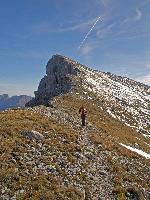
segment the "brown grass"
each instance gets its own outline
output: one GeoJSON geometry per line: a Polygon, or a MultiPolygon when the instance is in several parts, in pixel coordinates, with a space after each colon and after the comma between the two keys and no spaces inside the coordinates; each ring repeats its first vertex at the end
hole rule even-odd
{"type": "MultiPolygon", "coordinates": [[[[100,144],[104,150],[110,151],[115,154],[124,158],[128,159],[131,164],[135,165],[135,169],[138,175],[130,174],[128,172],[128,167],[119,163],[119,161],[114,162],[112,158],[108,158],[108,162],[112,170],[115,174],[114,182],[115,184],[115,188],[114,190],[117,194],[119,200],[121,199],[124,200],[125,198],[125,194],[126,190],[123,188],[122,183],[125,182],[132,182],[133,184],[138,183],[136,184],[141,185],[145,188],[149,187],[146,180],[143,179],[142,174],[145,173],[143,168],[141,167],[142,163],[149,166],[149,162],[137,154],[119,145],[120,142],[129,145],[134,145],[136,142],[142,150],[149,153],[150,149],[149,146],[145,144],[146,141],[149,145],[149,140],[136,132],[119,121],[118,121],[110,116],[104,111],[97,107],[97,103],[94,101],[88,101],[84,99],[78,99],[77,95],[76,97],[69,95],[63,96],[63,103],[61,100],[61,106],[63,105],[65,108],[71,110],[71,114],[72,112],[76,118],[79,118],[78,112],[78,108],[83,104],[87,108],[88,112],[88,118],[89,126],[94,126],[99,130],[92,131],[89,135],[91,141],[96,144],[100,144]],[[137,162],[139,159],[142,160],[141,164],[137,162]],[[136,139],[137,136],[140,140],[136,139]]],[[[57,97],[57,102],[59,102],[61,98],[57,97]]]]}
{"type": "MultiPolygon", "coordinates": [[[[68,163],[74,163],[75,161],[72,156],[75,149],[78,148],[76,143],[78,136],[77,130],[60,123],[53,119],[44,116],[39,113],[32,112],[31,110],[14,110],[6,112],[0,112],[0,137],[1,141],[0,152],[0,165],[1,169],[0,174],[0,181],[6,184],[11,190],[11,196],[20,189],[20,185],[23,185],[25,192],[18,195],[17,199],[28,199],[31,194],[32,199],[39,199],[43,197],[47,199],[65,199],[64,197],[72,199],[82,199],[83,197],[81,193],[75,188],[63,186],[61,181],[56,179],[54,176],[38,174],[34,176],[30,176],[25,173],[26,168],[32,171],[32,167],[27,165],[18,159],[17,164],[12,161],[12,156],[11,152],[15,150],[19,155],[23,155],[28,150],[28,144],[32,144],[35,148],[37,145],[36,141],[30,141],[22,136],[20,132],[35,130],[41,132],[45,137],[44,144],[48,146],[49,150],[54,153],[51,157],[47,155],[43,156],[43,162],[48,164],[50,162],[54,164],[54,160],[53,157],[58,156],[56,152],[66,152],[68,163]],[[66,143],[63,142],[61,138],[65,139],[66,143]],[[20,172],[14,170],[16,170],[16,165],[20,172]]],[[[139,177],[128,172],[127,166],[122,164],[118,161],[114,161],[112,157],[108,157],[107,161],[110,168],[115,175],[114,180],[115,185],[114,192],[117,193],[118,199],[125,199],[125,190],[122,183],[125,182],[136,183],[146,188],[148,188],[147,180],[143,180],[144,169],[138,161],[142,159],[142,164],[149,166],[149,162],[140,156],[126,149],[119,144],[120,142],[128,145],[131,144],[137,143],[141,149],[147,152],[150,150],[149,146],[145,144],[145,142],[149,143],[148,139],[144,138],[144,137],[115,119],[114,119],[106,112],[97,107],[98,103],[94,100],[89,101],[82,99],[77,95],[66,95],[59,97],[55,97],[56,101],[55,105],[57,109],[64,109],[68,114],[70,113],[77,121],[81,121],[78,112],[79,107],[84,104],[88,111],[88,118],[87,116],[89,131],[89,137],[92,143],[98,144],[102,145],[103,150],[108,151],[113,155],[117,155],[121,158],[127,158],[131,164],[135,165],[136,172],[139,173],[139,177]],[[137,134],[140,140],[136,139],[137,134]],[[96,127],[95,131],[92,127],[96,127]]],[[[57,170],[64,178],[67,174],[56,165],[57,170]]],[[[80,176],[81,182],[86,183],[86,176],[83,172],[80,176]]]]}

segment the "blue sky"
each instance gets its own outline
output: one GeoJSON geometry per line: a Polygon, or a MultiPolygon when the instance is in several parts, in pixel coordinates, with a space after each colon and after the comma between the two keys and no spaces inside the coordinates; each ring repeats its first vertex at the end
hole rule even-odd
{"type": "Polygon", "coordinates": [[[0,0],[0,89],[0,94],[7,93],[10,95],[21,94],[33,95],[33,92],[37,89],[40,79],[44,76],[46,64],[53,54],[61,54],[69,57],[100,71],[110,72],[137,80],[150,85],[150,0],[63,0],[0,0]],[[99,16],[101,18],[83,43],[82,42],[85,37],[99,16]],[[78,48],[82,44],[81,48],[78,48]]]}

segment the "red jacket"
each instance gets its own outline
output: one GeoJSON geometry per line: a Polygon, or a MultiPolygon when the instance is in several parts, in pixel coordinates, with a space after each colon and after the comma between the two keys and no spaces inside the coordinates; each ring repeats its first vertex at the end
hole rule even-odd
{"type": "Polygon", "coordinates": [[[80,106],[79,113],[80,115],[81,113],[81,117],[85,117],[87,113],[87,110],[82,106],[81,108],[80,106]]]}

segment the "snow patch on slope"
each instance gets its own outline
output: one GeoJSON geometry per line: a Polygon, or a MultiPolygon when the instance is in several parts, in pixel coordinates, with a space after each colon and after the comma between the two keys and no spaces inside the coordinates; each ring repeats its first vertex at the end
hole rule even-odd
{"type": "Polygon", "coordinates": [[[107,103],[107,101],[115,106],[118,105],[122,107],[122,111],[124,111],[124,115],[123,113],[118,113],[114,108],[113,113],[112,113],[108,106],[104,109],[114,118],[116,118],[125,123],[126,125],[136,129],[139,132],[143,134],[150,135],[149,126],[150,128],[150,95],[137,86],[135,86],[128,84],[125,85],[124,82],[119,82],[111,79],[106,73],[94,71],[87,68],[83,68],[81,65],[81,69],[85,75],[85,77],[84,75],[85,81],[82,83],[85,89],[89,90],[88,91],[96,93],[100,98],[102,97],[107,103]]]}
{"type": "Polygon", "coordinates": [[[150,159],[150,154],[147,153],[141,150],[134,148],[130,146],[128,146],[124,144],[121,143],[119,144],[126,148],[134,152],[138,153],[138,154],[143,156],[144,157],[148,159],[150,159]]]}

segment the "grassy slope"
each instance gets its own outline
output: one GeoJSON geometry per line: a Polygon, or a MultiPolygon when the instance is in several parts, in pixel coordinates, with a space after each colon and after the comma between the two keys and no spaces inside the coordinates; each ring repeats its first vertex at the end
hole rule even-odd
{"type": "MultiPolygon", "coordinates": [[[[93,143],[100,144],[106,151],[111,152],[108,157],[107,161],[110,165],[112,170],[116,175],[114,179],[115,185],[115,192],[118,193],[118,199],[125,199],[124,195],[126,191],[125,187],[122,186],[126,184],[130,191],[129,184],[135,191],[139,184],[144,188],[148,188],[150,187],[148,179],[150,175],[149,169],[150,165],[150,161],[141,156],[119,145],[120,142],[127,145],[134,146],[135,144],[139,148],[148,153],[150,152],[150,140],[130,128],[126,126],[122,123],[113,118],[106,112],[99,108],[102,104],[102,102],[98,102],[98,100],[93,98],[94,99],[90,101],[86,99],[78,98],[78,94],[75,98],[75,96],[66,95],[63,99],[62,103],[62,97],[57,98],[57,105],[61,110],[61,107],[65,107],[65,109],[70,111],[73,115],[77,117],[77,113],[79,106],[83,104],[87,108],[88,112],[88,122],[89,126],[96,127],[97,130],[93,131],[89,134],[89,137],[93,143]],[[140,140],[136,139],[137,136],[140,140]]],[[[141,193],[138,194],[142,197],[141,193]]]]}
{"type": "MultiPolygon", "coordinates": [[[[0,152],[0,161],[1,169],[0,174],[1,190],[3,185],[11,190],[8,192],[10,196],[14,196],[15,192],[23,190],[25,192],[20,192],[17,196],[18,199],[28,199],[31,195],[33,199],[39,199],[43,197],[47,199],[83,199],[83,193],[74,187],[70,186],[64,186],[60,177],[55,174],[45,174],[41,171],[34,173],[34,162],[27,162],[25,154],[27,155],[35,149],[39,149],[42,155],[40,158],[43,163],[51,164],[62,177],[66,176],[65,171],[62,171],[59,166],[56,165],[55,159],[60,156],[60,152],[64,152],[69,163],[75,164],[73,153],[78,146],[77,143],[78,133],[75,123],[79,122],[78,110],[80,105],[84,104],[88,111],[88,120],[89,138],[93,144],[101,144],[103,149],[108,156],[106,161],[110,167],[110,171],[115,175],[114,180],[115,186],[114,191],[117,195],[119,199],[125,199],[125,191],[130,187],[136,190],[139,188],[143,188],[148,189],[149,185],[148,184],[149,169],[150,165],[149,161],[135,153],[132,152],[119,145],[119,141],[128,145],[137,143],[142,150],[149,152],[150,148],[146,143],[150,143],[147,139],[140,135],[139,135],[133,130],[112,118],[104,111],[97,107],[97,101],[94,100],[88,101],[78,97],[78,95],[65,95],[60,97],[55,98],[54,109],[61,110],[75,119],[74,126],[72,127],[61,123],[57,123],[56,119],[49,118],[37,112],[33,112],[32,110],[14,110],[0,113],[0,137],[1,141],[0,152]],[[45,140],[41,142],[32,141],[23,137],[20,133],[23,131],[29,131],[34,130],[41,132],[45,136],[45,140]],[[135,139],[138,136],[140,140],[135,139]]],[[[138,190],[139,194],[142,200],[142,193],[138,190]]],[[[39,161],[35,156],[35,160],[39,161]]]]}
{"type": "Polygon", "coordinates": [[[33,175],[33,168],[32,164],[25,162],[25,159],[21,159],[21,157],[24,158],[24,154],[31,150],[38,147],[38,142],[29,140],[25,138],[20,134],[22,131],[26,131],[35,130],[41,132],[48,139],[45,139],[44,143],[41,143],[41,147],[45,145],[50,152],[53,154],[48,157],[47,152],[43,153],[42,161],[53,164],[55,162],[52,159],[53,156],[57,156],[57,152],[62,151],[69,153],[73,149],[73,145],[60,143],[59,137],[62,137],[71,142],[75,143],[76,137],[74,130],[59,124],[54,120],[48,118],[36,113],[30,111],[18,110],[10,111],[4,113],[0,113],[0,136],[1,140],[0,153],[0,161],[1,169],[0,174],[1,190],[3,185],[11,190],[8,192],[10,196],[14,196],[15,192],[22,189],[26,191],[21,194],[18,194],[18,199],[28,199],[31,195],[33,199],[39,199],[43,197],[50,199],[62,199],[65,197],[70,197],[73,199],[79,199],[83,196],[75,188],[63,186],[60,180],[53,175],[45,175],[41,172],[37,173],[33,175]]]}

